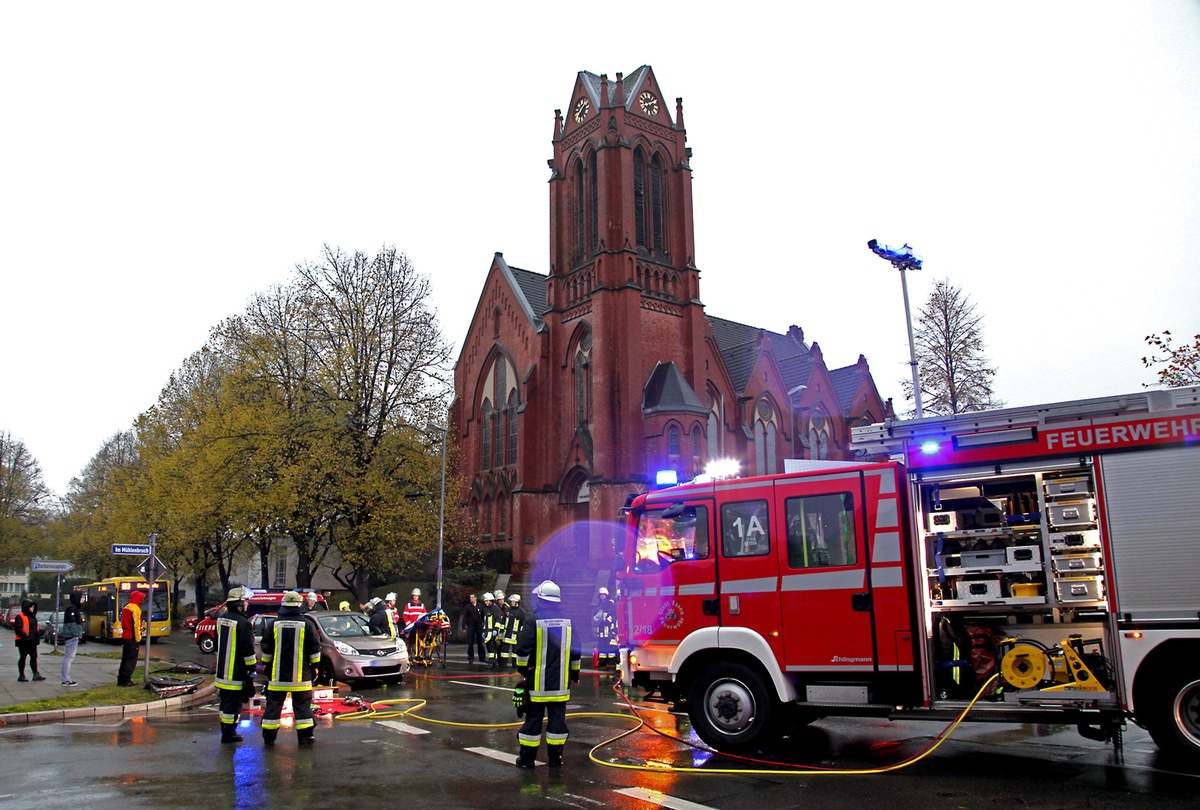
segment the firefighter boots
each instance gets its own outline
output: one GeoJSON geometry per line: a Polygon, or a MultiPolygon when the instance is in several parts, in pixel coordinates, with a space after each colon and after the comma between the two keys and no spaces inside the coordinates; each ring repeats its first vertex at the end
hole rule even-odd
{"type": "Polygon", "coordinates": [[[273,747],[275,743],[277,735],[277,730],[263,730],[263,737],[264,745],[268,747],[273,747]]]}
{"type": "Polygon", "coordinates": [[[521,745],[519,752],[519,756],[516,761],[516,765],[521,768],[530,769],[534,768],[536,764],[536,758],[537,748],[530,746],[521,745]]]}
{"type": "Polygon", "coordinates": [[[298,743],[301,746],[311,746],[314,742],[314,729],[310,727],[311,728],[301,729],[297,731],[298,743]]]}
{"type": "Polygon", "coordinates": [[[548,757],[548,766],[551,768],[557,768],[562,766],[563,746],[559,745],[547,745],[548,757]]]}
{"type": "Polygon", "coordinates": [[[221,723],[221,742],[226,744],[243,742],[244,736],[236,732],[236,724],[221,723]]]}

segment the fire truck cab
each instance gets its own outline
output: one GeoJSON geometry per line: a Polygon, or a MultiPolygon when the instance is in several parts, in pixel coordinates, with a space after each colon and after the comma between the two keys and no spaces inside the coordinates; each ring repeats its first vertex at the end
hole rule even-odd
{"type": "Polygon", "coordinates": [[[1200,759],[1200,496],[1200,389],[1188,388],[855,428],[854,445],[875,462],[789,462],[781,475],[688,484],[639,496],[630,506],[619,591],[622,680],[686,709],[699,736],[715,748],[747,748],[825,715],[854,715],[950,721],[981,693],[968,720],[1074,723],[1090,738],[1114,738],[1127,718],[1146,726],[1162,751],[1200,759]]]}

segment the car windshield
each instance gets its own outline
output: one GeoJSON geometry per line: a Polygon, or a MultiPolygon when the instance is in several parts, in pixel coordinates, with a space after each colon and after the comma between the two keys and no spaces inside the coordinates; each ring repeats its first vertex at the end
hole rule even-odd
{"type": "Polygon", "coordinates": [[[321,616],[318,620],[322,631],[331,638],[362,637],[372,635],[368,621],[363,615],[354,613],[341,612],[337,615],[331,615],[321,616]]]}

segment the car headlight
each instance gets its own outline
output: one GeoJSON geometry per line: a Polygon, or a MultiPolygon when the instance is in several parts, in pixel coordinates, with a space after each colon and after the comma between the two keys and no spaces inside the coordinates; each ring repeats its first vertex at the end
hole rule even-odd
{"type": "Polygon", "coordinates": [[[357,655],[359,654],[358,650],[340,641],[335,640],[333,643],[336,650],[343,655],[357,655]]]}
{"type": "Polygon", "coordinates": [[[400,638],[396,638],[396,651],[402,655],[407,656],[407,649],[404,640],[400,638]]]}

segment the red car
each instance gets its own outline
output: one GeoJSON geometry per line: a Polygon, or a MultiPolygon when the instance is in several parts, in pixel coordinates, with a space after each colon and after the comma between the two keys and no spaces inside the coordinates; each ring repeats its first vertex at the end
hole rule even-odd
{"type": "Polygon", "coordinates": [[[15,626],[16,617],[20,614],[21,610],[20,605],[15,605],[6,609],[3,614],[3,623],[10,628],[15,626]]]}
{"type": "MultiPolygon", "coordinates": [[[[200,651],[207,654],[215,652],[216,644],[216,614],[226,605],[224,603],[206,612],[205,618],[196,624],[194,636],[200,651]]],[[[285,590],[257,592],[248,600],[247,615],[252,617],[264,613],[277,613],[281,605],[285,590]]],[[[318,592],[316,610],[327,610],[328,606],[324,596],[318,592]]],[[[306,596],[309,591],[297,588],[302,595],[306,596]]]]}

